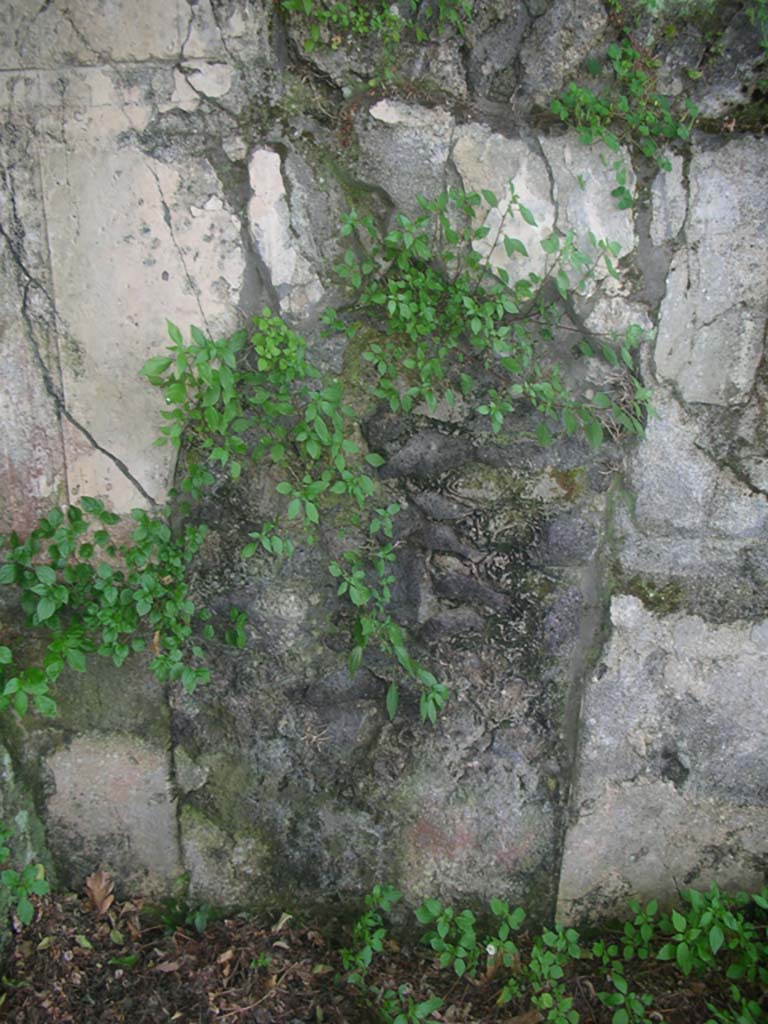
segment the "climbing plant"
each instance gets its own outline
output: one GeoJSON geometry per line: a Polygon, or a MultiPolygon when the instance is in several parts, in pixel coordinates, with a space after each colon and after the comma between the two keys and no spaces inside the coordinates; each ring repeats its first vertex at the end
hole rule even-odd
{"type": "MultiPolygon", "coordinates": [[[[539,270],[528,270],[529,250],[519,235],[538,229],[537,219],[510,184],[503,196],[454,190],[420,203],[421,213],[414,220],[400,213],[384,231],[371,217],[350,211],[339,229],[347,247],[336,271],[348,291],[348,302],[325,313],[326,328],[360,346],[369,394],[396,413],[433,412],[439,403],[460,404],[468,429],[499,435],[513,409],[522,402],[540,414],[535,440],[548,445],[556,433],[581,434],[596,448],[606,436],[642,435],[651,397],[633,370],[642,332],[635,326],[618,335],[598,335],[574,322],[574,300],[601,276],[620,277],[618,245],[590,234],[582,244],[570,231],[539,234],[539,270]],[[573,357],[607,364],[611,386],[572,388],[556,354],[565,350],[573,357]]],[[[390,611],[400,501],[377,476],[387,456],[365,446],[344,380],[322,373],[309,359],[306,340],[267,308],[248,330],[214,340],[194,326],[187,342],[175,324],[168,324],[169,351],[148,360],[141,373],[164,394],[164,425],[157,443],[179,447],[186,438],[190,454],[176,493],[183,514],[224,471],[236,482],[247,463],[269,463],[278,477],[281,516],[255,524],[241,555],[289,558],[298,543],[315,544],[321,528],[342,527],[344,551],[328,568],[339,597],[348,602],[352,613],[350,671],[358,671],[371,645],[392,658],[385,706],[394,717],[403,680],[418,688],[422,718],[434,723],[449,694],[429,668],[413,657],[405,632],[390,611]]],[[[48,640],[39,664],[16,670],[9,648],[3,648],[1,706],[55,714],[49,689],[66,666],[82,672],[91,653],[107,656],[119,667],[131,651],[152,647],[151,667],[161,680],[178,681],[190,692],[209,679],[203,644],[214,636],[208,612],[195,606],[185,579],[185,570],[205,539],[206,526],[176,525],[168,509],[155,516],[135,509],[130,541],[117,542],[111,532],[120,520],[99,501],[87,497],[63,511],[56,508],[23,540],[14,534],[2,539],[1,584],[18,586],[28,626],[45,630],[48,640]]],[[[244,646],[246,633],[242,613],[237,613],[224,635],[236,647],[244,646]]]]}
{"type": "Polygon", "coordinates": [[[642,157],[652,161],[662,170],[671,170],[671,165],[667,153],[668,147],[688,140],[698,113],[696,106],[686,97],[681,101],[682,111],[676,111],[671,100],[657,91],[655,85],[659,60],[635,48],[627,35],[609,46],[603,60],[591,58],[587,62],[587,71],[601,82],[597,90],[571,82],[558,98],[552,101],[550,108],[561,120],[578,128],[581,141],[588,145],[601,141],[615,156],[612,165],[617,184],[612,193],[621,209],[633,206],[633,196],[627,185],[628,168],[620,153],[621,144],[627,146],[642,157]]]}

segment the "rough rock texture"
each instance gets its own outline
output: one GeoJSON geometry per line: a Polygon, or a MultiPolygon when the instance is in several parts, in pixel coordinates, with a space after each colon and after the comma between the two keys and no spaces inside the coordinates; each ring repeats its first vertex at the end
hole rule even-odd
{"type": "Polygon", "coordinates": [[[559,912],[568,919],[600,915],[626,895],[674,897],[679,886],[707,887],[714,880],[727,885],[760,886],[766,869],[765,852],[768,839],[768,771],[763,740],[768,724],[765,665],[768,621],[714,626],[695,616],[675,615],[661,618],[648,611],[637,597],[620,597],[612,601],[612,638],[585,691],[577,782],[574,791],[574,823],[568,832],[559,892],[559,912]]]}
{"type": "Polygon", "coordinates": [[[674,257],[661,310],[655,354],[657,370],[664,380],[675,383],[685,402],[730,406],[743,404],[750,395],[763,352],[768,299],[764,285],[768,276],[768,256],[764,242],[768,224],[768,205],[764,196],[765,143],[745,137],[714,149],[706,145],[694,155],[689,168],[690,201],[684,224],[687,245],[674,257]]]}
{"type": "Polygon", "coordinates": [[[50,774],[52,790],[47,802],[47,827],[60,864],[69,879],[81,883],[93,864],[101,864],[129,889],[151,892],[166,891],[181,872],[176,824],[169,779],[169,763],[166,751],[151,747],[136,737],[84,732],[67,747],[57,751],[48,758],[45,769],[50,774]]]}
{"type": "MultiPolygon", "coordinates": [[[[768,790],[763,745],[768,565],[766,137],[743,131],[761,50],[740,14],[723,13],[723,56],[711,55],[701,27],[675,15],[675,33],[661,31],[662,16],[642,16],[636,37],[663,58],[658,80],[672,95],[691,89],[712,118],[660,173],[627,147],[588,146],[546,112],[549,101],[620,33],[616,13],[588,0],[479,0],[465,36],[438,33],[423,9],[424,44],[405,34],[388,78],[375,39],[324,39],[309,54],[306,23],[269,0],[145,0],[141,17],[123,3],[6,0],[0,20],[0,522],[25,532],[49,507],[95,493],[120,512],[163,504],[174,474],[173,451],[150,445],[162,422],[163,400],[137,375],[144,359],[165,349],[164,319],[220,337],[268,305],[306,335],[313,362],[343,379],[359,416],[360,440],[385,458],[377,480],[382,501],[400,501],[392,614],[453,696],[433,729],[420,721],[416,688],[404,684],[394,722],[383,707],[392,665],[371,653],[353,677],[346,667],[353,620],[326,568],[358,529],[342,512],[289,560],[240,557],[249,533],[282,510],[273,469],[249,465],[236,483],[221,477],[193,514],[212,531],[191,570],[193,593],[223,634],[232,606],[248,614],[244,649],[210,644],[211,684],[194,695],[158,686],[143,655],[117,670],[98,658],[58,683],[59,719],[4,720],[0,808],[25,837],[22,860],[46,843],[61,884],[78,885],[91,869],[109,866],[124,886],[162,889],[187,872],[193,897],[233,905],[326,906],[355,899],[375,882],[394,882],[413,904],[426,895],[477,903],[491,895],[522,903],[536,916],[612,913],[630,893],[669,893],[682,884],[758,885],[765,872],[768,790]],[[471,398],[395,416],[373,400],[359,338],[326,337],[317,322],[325,305],[349,303],[332,270],[344,253],[338,218],[352,206],[387,227],[396,212],[418,215],[418,199],[454,187],[508,197],[511,183],[538,225],[517,216],[503,228],[530,252],[506,254],[497,210],[477,210],[478,251],[514,280],[553,265],[540,240],[571,231],[591,259],[590,235],[619,244],[620,283],[601,265],[570,306],[566,324],[536,356],[594,394],[621,379],[604,358],[579,354],[583,336],[598,347],[635,323],[658,334],[635,354],[633,371],[659,410],[641,441],[611,438],[597,454],[572,436],[543,449],[531,440],[538,421],[521,399],[494,436],[471,398]],[[617,161],[638,197],[633,210],[619,210],[612,195],[617,161]],[[684,72],[704,61],[697,84],[684,72]]],[[[25,643],[12,598],[2,594],[0,642],[25,643]]]]}

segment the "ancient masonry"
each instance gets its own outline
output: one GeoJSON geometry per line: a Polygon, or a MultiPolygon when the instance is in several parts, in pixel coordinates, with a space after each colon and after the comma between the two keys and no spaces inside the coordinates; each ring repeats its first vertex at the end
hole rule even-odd
{"type": "MultiPolygon", "coordinates": [[[[656,410],[643,441],[592,450],[573,438],[545,449],[523,438],[524,409],[498,440],[469,435],[442,407],[397,417],[377,411],[360,424],[368,443],[388,456],[381,475],[409,505],[402,519],[394,609],[453,691],[436,729],[405,702],[392,723],[384,710],[385,672],[372,664],[350,677],[344,648],[333,642],[332,537],[280,564],[239,559],[242,543],[278,501],[267,474],[254,467],[204,500],[200,514],[212,531],[193,569],[195,593],[218,615],[234,606],[248,613],[248,645],[215,657],[212,684],[192,696],[158,685],[140,655],[118,671],[96,658],[58,683],[59,719],[3,721],[0,808],[66,886],[103,865],[128,889],[162,890],[187,871],[193,897],[225,904],[302,906],[356,898],[376,880],[395,883],[413,903],[427,895],[475,902],[495,895],[565,919],[612,910],[630,894],[672,894],[683,885],[761,886],[768,866],[768,506],[766,331],[768,312],[768,138],[723,130],[760,49],[743,14],[723,25],[723,54],[696,100],[708,125],[663,173],[636,167],[638,203],[621,211],[610,195],[612,154],[538,115],[591,54],[604,48],[614,29],[598,0],[502,0],[482,2],[465,37],[402,46],[397,58],[406,87],[366,92],[377,56],[367,43],[304,52],[301,21],[286,19],[271,0],[144,0],[138,5],[108,0],[4,0],[0,14],[0,523],[23,532],[54,505],[95,494],[120,512],[163,505],[172,482],[175,452],[154,446],[163,405],[138,370],[166,347],[165,319],[217,335],[233,331],[268,304],[308,337],[315,361],[352,380],[354,361],[339,338],[324,339],[317,316],[338,292],[339,216],[356,202],[383,219],[451,186],[504,192],[510,178],[541,226],[618,241],[625,279],[599,278],[573,315],[591,331],[640,324],[654,333],[640,359],[656,410]]],[[[689,25],[658,72],[673,95],[707,42],[689,25]]],[[[15,621],[12,599],[1,595],[0,624],[15,621]]]]}

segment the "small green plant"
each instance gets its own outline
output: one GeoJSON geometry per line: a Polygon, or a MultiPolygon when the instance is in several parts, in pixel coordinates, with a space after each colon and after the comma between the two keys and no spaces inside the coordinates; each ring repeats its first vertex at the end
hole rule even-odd
{"type": "MultiPolygon", "coordinates": [[[[209,671],[201,665],[203,650],[192,641],[195,606],[189,597],[185,576],[186,566],[200,548],[207,533],[207,526],[187,527],[176,537],[164,517],[153,517],[141,509],[131,513],[134,524],[130,543],[117,543],[109,531],[121,518],[106,509],[101,501],[86,497],[63,511],[55,507],[23,541],[14,533],[0,539],[6,560],[0,568],[0,584],[17,586],[29,628],[42,627],[50,637],[41,665],[14,670],[11,650],[0,648],[0,669],[4,677],[0,708],[11,707],[23,715],[31,703],[41,715],[54,715],[57,708],[48,691],[65,667],[85,672],[87,654],[109,657],[118,668],[132,651],[143,650],[149,643],[155,655],[150,667],[161,680],[180,681],[189,692],[209,679],[209,671]]],[[[205,622],[209,615],[203,610],[196,617],[205,622]]],[[[204,636],[213,632],[206,625],[204,636]]]]}
{"type": "Polygon", "coordinates": [[[425,1021],[441,1019],[433,1016],[443,1006],[443,1000],[438,997],[432,997],[418,1002],[414,999],[409,985],[404,984],[395,989],[382,989],[372,986],[370,991],[376,999],[375,1006],[381,1020],[387,1024],[421,1024],[425,1021]]]}
{"type": "MultiPolygon", "coordinates": [[[[659,960],[674,960],[682,973],[687,976],[693,972],[701,972],[714,967],[718,956],[730,951],[737,951],[739,955],[739,967],[728,973],[731,978],[747,977],[751,980],[768,981],[768,967],[760,966],[758,932],[738,907],[748,905],[750,898],[725,896],[714,883],[707,894],[688,889],[682,896],[690,906],[685,913],[674,910],[660,919],[660,930],[667,935],[667,940],[656,955],[659,960]]],[[[753,898],[760,907],[763,897],[759,895],[753,898]]]]}
{"type": "Polygon", "coordinates": [[[572,960],[579,960],[581,956],[578,931],[558,925],[554,930],[546,930],[534,940],[527,971],[532,991],[531,1001],[533,1006],[544,1014],[544,1019],[552,1024],[578,1024],[579,1015],[573,1008],[573,998],[567,995],[563,980],[572,960]]]}
{"type": "Polygon", "coordinates": [[[188,893],[189,887],[189,874],[183,874],[175,882],[173,895],[165,898],[156,904],[146,904],[141,913],[151,922],[161,925],[168,931],[189,931],[193,929],[199,934],[204,933],[210,922],[216,919],[218,915],[214,907],[205,902],[197,904],[190,901],[188,893]]]}
{"type": "Polygon", "coordinates": [[[441,967],[452,967],[459,978],[466,973],[474,977],[483,949],[478,940],[475,927],[476,921],[474,914],[468,908],[456,914],[452,907],[443,907],[438,900],[428,899],[416,910],[416,918],[422,924],[427,924],[433,927],[423,935],[422,941],[428,944],[438,955],[438,961],[441,967]]]}
{"type": "Polygon", "coordinates": [[[525,917],[525,913],[521,908],[511,909],[506,902],[496,899],[491,901],[490,910],[497,923],[494,933],[480,940],[477,933],[477,921],[472,911],[465,909],[457,913],[450,906],[444,907],[439,900],[427,899],[415,912],[417,922],[430,928],[423,934],[422,939],[438,956],[438,962],[441,967],[451,967],[458,977],[466,975],[472,978],[477,976],[480,964],[484,960],[486,964],[486,977],[492,977],[500,967],[510,968],[518,955],[518,948],[511,936],[519,929],[525,917]]]}
{"type": "MultiPolygon", "coordinates": [[[[692,126],[698,114],[697,108],[686,98],[684,102],[685,114],[681,119],[674,113],[671,100],[655,91],[655,73],[658,62],[634,48],[628,37],[610,45],[606,54],[606,65],[595,58],[587,62],[587,70],[593,75],[602,75],[607,65],[611,77],[609,83],[598,92],[572,82],[551,105],[550,110],[563,121],[578,127],[581,141],[588,145],[603,142],[611,152],[618,155],[621,144],[625,144],[664,170],[671,170],[671,164],[664,152],[669,145],[689,139],[692,126]]],[[[612,193],[621,209],[632,207],[634,199],[627,185],[627,168],[619,156],[612,164],[617,183],[612,193]]]]}
{"type": "Polygon", "coordinates": [[[658,900],[650,900],[643,908],[636,899],[629,902],[629,908],[633,915],[631,919],[624,923],[622,941],[623,959],[630,960],[636,957],[641,960],[646,960],[650,955],[650,950],[657,931],[658,900]]]}
{"type": "Polygon", "coordinates": [[[8,844],[12,840],[14,832],[0,823],[0,885],[11,903],[20,922],[24,925],[30,925],[34,916],[34,908],[30,900],[31,895],[42,896],[48,894],[50,887],[45,877],[45,870],[42,864],[36,863],[28,864],[18,871],[8,866],[11,856],[11,850],[8,844]]]}
{"type": "MultiPolygon", "coordinates": [[[[377,37],[381,42],[388,60],[392,59],[394,50],[407,30],[412,30],[418,42],[425,42],[428,34],[410,18],[403,18],[395,5],[385,0],[281,0],[281,6],[287,13],[301,16],[306,19],[309,34],[304,47],[310,52],[322,45],[324,41],[335,50],[342,44],[344,36],[377,37]]],[[[427,4],[423,12],[424,17],[435,19],[437,31],[441,33],[448,25],[463,34],[465,21],[472,16],[472,0],[434,0],[433,4],[427,4]]],[[[411,16],[419,14],[420,3],[416,0],[409,0],[411,16]]]]}
{"type": "Polygon", "coordinates": [[[364,899],[365,911],[354,924],[352,935],[352,948],[342,948],[340,955],[348,983],[361,988],[365,988],[365,977],[374,955],[383,951],[387,931],[382,914],[388,912],[401,898],[401,893],[392,887],[376,885],[364,899]]]}

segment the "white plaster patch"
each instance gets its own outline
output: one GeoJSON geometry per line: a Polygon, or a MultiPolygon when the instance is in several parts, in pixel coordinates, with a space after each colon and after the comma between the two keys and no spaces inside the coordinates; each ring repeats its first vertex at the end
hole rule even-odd
{"type": "Polygon", "coordinates": [[[307,311],[308,307],[319,301],[323,293],[321,284],[308,262],[301,253],[291,228],[290,213],[278,154],[269,149],[258,149],[252,154],[249,164],[249,175],[252,193],[248,209],[251,233],[260,254],[270,273],[273,286],[278,294],[281,310],[296,317],[307,311]]]}

